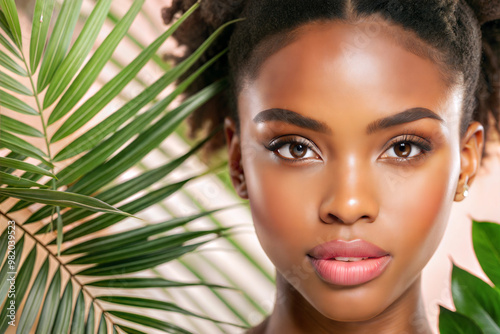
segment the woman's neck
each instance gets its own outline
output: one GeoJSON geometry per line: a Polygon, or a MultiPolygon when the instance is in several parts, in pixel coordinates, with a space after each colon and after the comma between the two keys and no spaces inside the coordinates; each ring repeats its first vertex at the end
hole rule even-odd
{"type": "Polygon", "coordinates": [[[412,284],[404,294],[379,315],[369,320],[360,322],[339,322],[326,318],[315,309],[278,273],[277,278],[277,301],[271,315],[262,323],[248,332],[254,334],[269,334],[281,333],[294,334],[313,333],[317,334],[328,333],[342,334],[379,333],[432,334],[427,320],[420,293],[420,277],[412,284]]]}

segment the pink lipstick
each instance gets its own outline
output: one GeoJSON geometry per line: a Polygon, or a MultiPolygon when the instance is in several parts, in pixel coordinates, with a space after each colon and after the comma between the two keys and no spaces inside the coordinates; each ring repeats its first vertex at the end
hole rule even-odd
{"type": "Polygon", "coordinates": [[[372,280],[381,275],[385,270],[392,258],[388,252],[366,241],[359,239],[349,241],[335,240],[319,245],[314,248],[307,254],[309,259],[314,267],[316,272],[324,281],[335,285],[350,286],[362,284],[372,280]]]}

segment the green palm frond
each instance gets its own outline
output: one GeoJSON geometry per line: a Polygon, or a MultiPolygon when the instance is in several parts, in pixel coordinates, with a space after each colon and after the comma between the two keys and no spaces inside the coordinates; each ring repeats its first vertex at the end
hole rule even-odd
{"type": "Polygon", "coordinates": [[[216,81],[173,108],[173,103],[201,73],[211,66],[225,51],[208,61],[165,96],[159,97],[163,91],[192,67],[230,22],[219,28],[197,50],[178,66],[171,68],[162,63],[157,53],[167,38],[200,6],[198,2],[154,41],[143,48],[135,58],[87,99],[83,97],[95,83],[121,41],[131,37],[128,31],[141,10],[145,0],[135,0],[122,18],[110,12],[111,0],[98,0],[81,29],[77,29],[83,0],[64,0],[59,8],[56,0],[36,0],[30,37],[24,36],[14,0],[0,0],[0,105],[5,110],[0,117],[0,196],[2,223],[0,234],[0,334],[10,328],[11,304],[15,306],[16,333],[107,333],[110,328],[117,333],[141,333],[146,327],[173,333],[191,333],[179,325],[159,317],[142,314],[141,308],[179,314],[222,325],[245,328],[249,322],[233,323],[216,319],[169,302],[131,295],[118,296],[112,292],[148,289],[168,289],[198,286],[214,291],[235,289],[219,284],[211,284],[200,276],[198,281],[178,281],[156,276],[134,277],[135,273],[154,270],[157,266],[177,259],[227,234],[231,228],[220,226],[192,231],[187,229],[191,222],[208,217],[223,209],[203,210],[199,213],[172,218],[153,224],[133,216],[177,193],[204,173],[165,183],[166,179],[201,148],[214,133],[195,144],[188,152],[172,158],[168,162],[124,182],[118,180],[170,136],[191,113],[227,87],[226,81],[216,81]],[[112,102],[151,60],[165,71],[161,77],[100,122],[94,119],[112,102]],[[135,220],[134,228],[102,234],[103,230],[126,220],[135,220]],[[96,48],[96,41],[106,20],[112,21],[113,29],[96,48]],[[13,218],[34,203],[40,207],[23,222],[13,218]],[[12,295],[8,278],[15,275],[15,296],[12,295]],[[31,138],[39,138],[45,143],[43,149],[31,138]],[[19,199],[14,205],[5,202],[9,198],[19,199]],[[32,125],[38,121],[41,131],[32,125]]]}

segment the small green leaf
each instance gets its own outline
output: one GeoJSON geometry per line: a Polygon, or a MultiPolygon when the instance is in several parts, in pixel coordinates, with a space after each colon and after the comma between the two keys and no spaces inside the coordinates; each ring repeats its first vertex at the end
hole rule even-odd
{"type": "Polygon", "coordinates": [[[32,91],[25,86],[20,83],[16,80],[12,78],[8,75],[0,71],[0,86],[17,93],[29,96],[33,96],[33,95],[32,91]]]}
{"type": "Polygon", "coordinates": [[[8,298],[0,315],[0,333],[4,333],[6,329],[9,326],[8,321],[12,319],[7,316],[7,308],[12,305],[12,300],[14,300],[15,308],[13,309],[18,310],[20,305],[24,298],[25,293],[28,287],[32,274],[34,266],[36,259],[36,244],[32,249],[28,256],[23,263],[15,279],[15,294],[14,298],[8,298]]]}
{"type": "Polygon", "coordinates": [[[119,210],[99,200],[92,197],[66,192],[53,190],[39,189],[34,189],[0,188],[0,195],[4,195],[13,197],[28,201],[56,206],[69,207],[75,207],[84,208],[91,211],[111,213],[119,215],[132,216],[129,214],[119,210]]]}
{"type": "Polygon", "coordinates": [[[216,230],[195,231],[176,234],[157,238],[149,241],[145,241],[138,243],[131,242],[128,247],[114,249],[110,251],[102,252],[98,250],[94,250],[86,255],[70,261],[68,264],[100,264],[114,262],[124,260],[131,257],[131,254],[138,256],[144,255],[159,251],[168,252],[173,248],[181,246],[186,242],[199,237],[215,233],[217,234],[227,229],[214,229],[216,230]]]}
{"type": "Polygon", "coordinates": [[[46,295],[37,327],[36,334],[43,334],[50,333],[53,327],[55,320],[57,310],[59,305],[59,301],[61,286],[61,280],[60,269],[58,268],[54,275],[46,295]]]}
{"type": "Polygon", "coordinates": [[[185,287],[192,286],[202,286],[212,288],[232,289],[234,288],[219,285],[204,283],[206,282],[180,282],[168,280],[161,278],[148,278],[124,277],[122,278],[112,279],[108,279],[96,281],[85,284],[85,285],[89,286],[107,288],[130,289],[166,288],[185,287]]]}
{"type": "Polygon", "coordinates": [[[35,73],[42,56],[43,51],[45,47],[48,32],[55,2],[54,0],[37,0],[35,6],[33,18],[30,45],[30,64],[31,74],[35,73]]]}
{"type": "Polygon", "coordinates": [[[173,303],[167,302],[151,299],[140,298],[136,297],[118,296],[98,296],[97,299],[111,303],[135,307],[155,309],[165,311],[179,313],[185,315],[196,317],[214,322],[228,324],[240,327],[241,326],[217,320],[197,314],[180,307],[173,303]]]}
{"type": "Polygon", "coordinates": [[[468,334],[472,333],[477,334],[481,334],[483,333],[473,320],[459,313],[451,311],[441,306],[440,305],[439,324],[439,330],[440,334],[468,334]]]}
{"type": "MultiPolygon", "coordinates": [[[[13,152],[37,159],[47,166],[51,168],[55,167],[51,163],[47,161],[40,155],[27,149],[8,140],[0,139],[0,147],[3,147],[8,149],[12,151],[13,152]]],[[[0,137],[1,137],[2,134],[0,132],[0,137]]],[[[2,133],[5,134],[6,132],[2,133]]]]}
{"type": "Polygon", "coordinates": [[[500,287],[500,225],[496,223],[483,222],[473,221],[472,235],[474,248],[476,256],[483,270],[492,282],[498,287],[500,287]]]}
{"type": "Polygon", "coordinates": [[[94,306],[92,301],[91,303],[86,323],[85,326],[85,334],[94,334],[95,330],[95,321],[94,306]]]}
{"type": "Polygon", "coordinates": [[[140,315],[130,313],[126,312],[118,311],[110,310],[112,311],[106,311],[110,314],[119,318],[149,327],[165,331],[172,334],[192,334],[192,333],[184,329],[173,324],[169,323],[156,319],[140,315]]]}
{"type": "Polygon", "coordinates": [[[46,155],[44,152],[28,142],[6,131],[1,131],[0,134],[0,139],[4,142],[9,142],[22,147],[26,150],[27,150],[39,156],[43,156],[46,157],[46,155]]]}
{"type": "Polygon", "coordinates": [[[69,329],[72,307],[72,298],[73,288],[72,283],[70,278],[67,284],[60,302],[58,308],[54,325],[52,332],[54,334],[67,333],[69,329]]]}
{"type": "Polygon", "coordinates": [[[36,129],[31,126],[10,117],[4,115],[0,115],[0,130],[7,131],[24,135],[41,138],[44,135],[40,131],[36,129]]]}
{"type": "Polygon", "coordinates": [[[126,33],[135,18],[139,12],[145,0],[135,0],[130,9],[101,44],[72,83],[52,112],[49,117],[47,123],[52,124],[68,113],[81,99],[88,90],[112,55],[115,49],[126,33]]]}
{"type": "MultiPolygon", "coordinates": [[[[0,44],[4,46],[8,51],[14,55],[19,59],[22,60],[22,58],[18,50],[8,41],[6,37],[1,34],[0,35],[0,44]]],[[[0,18],[4,15],[3,14],[0,10],[0,18]]],[[[1,21],[0,19],[0,28],[2,26],[1,21]]]]}
{"type": "Polygon", "coordinates": [[[6,34],[9,37],[11,41],[14,41],[14,38],[12,33],[9,27],[9,25],[5,16],[3,12],[0,7],[0,27],[6,34]]]}
{"type": "Polygon", "coordinates": [[[8,280],[8,276],[9,272],[16,272],[19,267],[20,262],[24,244],[24,235],[20,240],[16,242],[15,249],[9,249],[8,255],[15,255],[13,268],[7,260],[0,271],[0,300],[5,300],[10,284],[10,280],[8,280]]]}
{"type": "MultiPolygon", "coordinates": [[[[55,175],[45,169],[42,168],[23,161],[18,160],[5,157],[0,157],[0,166],[7,167],[19,170],[22,170],[33,173],[38,174],[49,176],[55,178],[55,175]]],[[[25,178],[27,177],[22,176],[25,178]]]]}
{"type": "Polygon", "coordinates": [[[0,66],[2,66],[14,73],[23,76],[27,76],[27,74],[26,70],[8,56],[7,54],[0,50],[0,66]]]}
{"type": "MultiPolygon", "coordinates": [[[[23,155],[13,152],[9,152],[4,158],[11,159],[15,161],[21,161],[26,159],[27,157],[23,155]]],[[[8,166],[5,167],[0,164],[0,171],[2,171],[7,173],[11,173],[16,169],[9,166],[7,167],[8,166]]],[[[0,157],[1,158],[2,158],[4,157],[0,157]]]]}
{"type": "Polygon", "coordinates": [[[9,27],[14,39],[14,41],[21,50],[22,48],[22,40],[21,31],[18,14],[14,0],[0,0],[0,7],[4,14],[9,27]]]}
{"type": "Polygon", "coordinates": [[[98,1],[90,15],[87,19],[83,28],[67,56],[63,61],[55,73],[43,101],[43,108],[46,109],[59,97],[66,88],[85,60],[95,42],[103,24],[110,7],[111,0],[102,0],[98,1]]]}
{"type": "Polygon", "coordinates": [[[131,273],[153,268],[161,264],[163,264],[178,258],[187,253],[191,252],[209,241],[206,241],[195,244],[177,247],[159,252],[148,253],[143,256],[136,257],[135,254],[130,256],[127,258],[120,261],[99,264],[93,267],[78,272],[78,275],[87,276],[100,276],[119,275],[129,273],[131,273]]]}
{"type": "Polygon", "coordinates": [[[178,28],[180,24],[186,20],[199,5],[197,2],[179,19],[166,31],[146,48],[128,65],[123,69],[112,79],[105,84],[97,93],[87,100],[84,104],[71,114],[69,118],[64,123],[56,132],[51,139],[51,142],[55,142],[64,138],[73,133],[84,125],[109,103],[128,83],[134,79],[139,72],[153,56],[156,52],[169,36],[178,28]]]}
{"type": "MultiPolygon", "coordinates": [[[[0,265],[1,265],[4,258],[5,257],[7,256],[8,238],[9,233],[8,233],[10,229],[7,228],[6,227],[0,235],[0,254],[4,254],[0,257],[0,265]]],[[[0,300],[4,300],[1,298],[1,294],[0,296],[0,300]]]]}
{"type": "Polygon", "coordinates": [[[34,187],[47,188],[48,186],[40,184],[30,180],[21,178],[7,173],[3,172],[0,171],[0,185],[4,184],[9,186],[18,187],[25,187],[29,188],[30,187],[34,187]]]}
{"type": "Polygon", "coordinates": [[[104,312],[103,314],[102,312],[101,317],[98,330],[98,334],[107,334],[107,326],[106,321],[104,316],[104,312]]]}
{"type": "Polygon", "coordinates": [[[73,318],[71,324],[71,329],[70,333],[73,334],[84,334],[85,324],[85,302],[83,292],[81,289],[76,300],[74,311],[73,314],[73,318]]]}
{"type": "Polygon", "coordinates": [[[63,3],[52,32],[43,58],[38,77],[37,86],[38,92],[41,92],[50,83],[55,72],[63,60],[69,47],[79,14],[82,3],[82,0],[65,0],[63,3]]]}
{"type": "Polygon", "coordinates": [[[500,333],[500,293],[496,290],[480,279],[454,265],[452,272],[452,293],[455,306],[458,312],[474,320],[477,325],[481,328],[484,333],[500,333]]]}
{"type": "Polygon", "coordinates": [[[129,334],[147,334],[143,332],[126,326],[120,325],[117,326],[126,333],[129,334]]]}
{"type": "Polygon", "coordinates": [[[22,334],[27,333],[31,330],[39,312],[42,302],[48,277],[49,265],[49,260],[50,259],[46,258],[36,278],[28,295],[23,312],[17,325],[18,327],[16,333],[22,334]]]}
{"type": "Polygon", "coordinates": [[[24,102],[17,98],[1,90],[0,91],[0,106],[2,106],[13,111],[28,115],[38,115],[37,111],[24,102]]]}

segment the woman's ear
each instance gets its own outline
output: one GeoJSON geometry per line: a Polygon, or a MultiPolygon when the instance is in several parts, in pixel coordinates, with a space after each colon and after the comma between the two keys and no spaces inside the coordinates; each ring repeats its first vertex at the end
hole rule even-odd
{"type": "Polygon", "coordinates": [[[224,129],[225,137],[228,149],[228,157],[229,171],[232,183],[237,193],[240,197],[244,199],[248,199],[248,195],[245,177],[242,162],[241,143],[239,135],[236,132],[236,124],[234,120],[230,117],[226,117],[224,121],[224,129]]]}
{"type": "Polygon", "coordinates": [[[479,122],[473,121],[469,126],[467,131],[462,140],[461,147],[461,171],[455,196],[455,201],[461,201],[468,195],[468,189],[472,183],[477,173],[480,166],[483,151],[484,141],[484,128],[479,122]]]}

